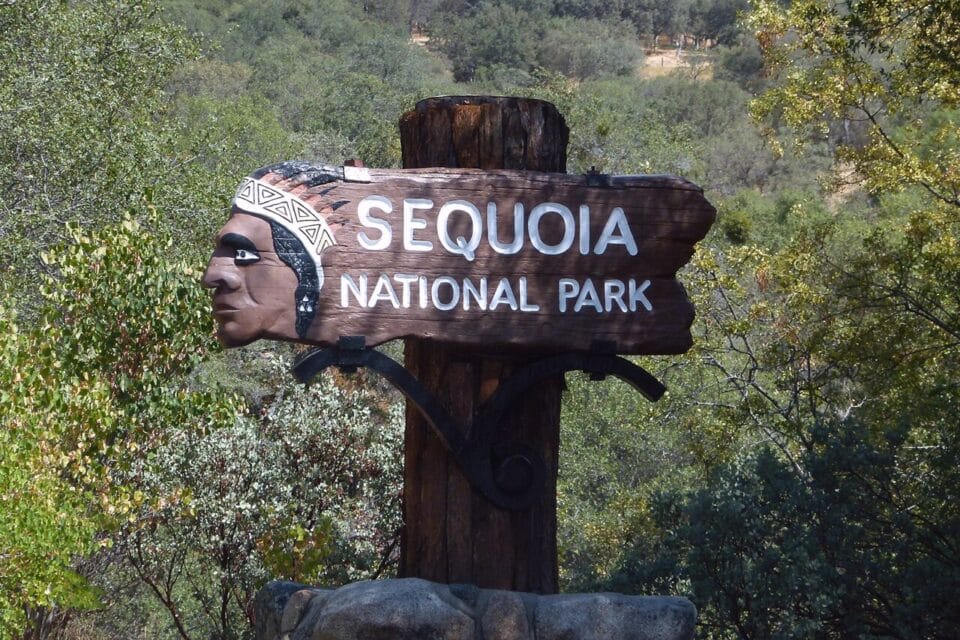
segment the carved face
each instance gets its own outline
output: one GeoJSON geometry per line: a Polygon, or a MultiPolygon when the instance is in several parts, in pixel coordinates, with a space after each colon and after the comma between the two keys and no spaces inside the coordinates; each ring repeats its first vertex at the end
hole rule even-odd
{"type": "Polygon", "coordinates": [[[295,335],[297,277],[294,271],[282,261],[275,251],[270,224],[261,218],[235,209],[230,218],[217,235],[215,249],[202,279],[203,286],[213,289],[213,310],[219,325],[218,336],[226,347],[242,346],[261,338],[288,338],[295,335]]]}

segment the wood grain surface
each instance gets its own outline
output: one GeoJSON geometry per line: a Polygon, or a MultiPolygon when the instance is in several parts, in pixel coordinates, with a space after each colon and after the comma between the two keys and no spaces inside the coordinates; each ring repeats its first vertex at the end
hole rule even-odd
{"type": "Polygon", "coordinates": [[[325,216],[338,241],[321,255],[324,278],[317,315],[306,337],[309,343],[332,345],[343,335],[364,335],[371,346],[398,337],[417,337],[471,348],[545,350],[588,350],[598,342],[612,343],[619,354],[676,354],[688,350],[694,311],[676,275],[714,221],[715,211],[696,185],[674,176],[612,176],[591,187],[587,176],[525,171],[465,169],[361,170],[348,172],[349,179],[293,192],[325,216]],[[522,205],[522,245],[510,256],[493,250],[488,215],[490,203],[496,207],[496,241],[509,245],[515,238],[515,206],[522,205]],[[548,210],[531,229],[530,216],[544,202],[569,209],[569,217],[548,210]],[[445,203],[471,203],[478,213],[472,218],[459,206],[443,218],[440,213],[445,203]],[[357,213],[361,202],[377,195],[379,203],[367,207],[366,225],[357,213]],[[557,256],[536,248],[534,239],[546,250],[567,249],[557,256]],[[629,299],[630,280],[641,293],[629,299]],[[597,246],[607,227],[608,244],[597,246]],[[459,239],[470,250],[467,254],[455,245],[459,239]],[[431,242],[430,250],[413,250],[410,244],[422,247],[431,242]],[[389,243],[383,232],[389,225],[389,243]]]}

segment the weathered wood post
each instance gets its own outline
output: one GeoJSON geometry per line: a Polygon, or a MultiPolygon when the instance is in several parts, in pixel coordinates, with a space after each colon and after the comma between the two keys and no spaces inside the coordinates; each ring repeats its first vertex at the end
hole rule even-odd
{"type": "MultiPolygon", "coordinates": [[[[547,464],[547,478],[543,494],[531,508],[519,512],[499,509],[476,492],[418,410],[408,402],[405,441],[404,516],[400,575],[447,583],[470,583],[478,586],[550,594],[558,591],[556,528],[556,491],[562,375],[539,384],[513,406],[498,429],[496,439],[520,440],[534,446],[547,464]]],[[[550,103],[532,99],[497,97],[447,97],[422,100],[399,121],[404,168],[450,167],[455,168],[510,169],[565,173],[568,130],[561,114],[550,103]]],[[[469,353],[460,348],[420,339],[405,340],[405,367],[464,425],[472,424],[474,411],[495,392],[501,380],[524,361],[515,354],[469,353]]]]}

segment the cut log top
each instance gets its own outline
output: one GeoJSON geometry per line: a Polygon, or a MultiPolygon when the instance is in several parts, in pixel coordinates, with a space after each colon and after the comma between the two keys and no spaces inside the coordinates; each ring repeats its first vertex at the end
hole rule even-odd
{"type": "Polygon", "coordinates": [[[353,182],[369,182],[374,184],[386,182],[407,180],[411,184],[447,183],[451,180],[463,181],[464,183],[487,182],[494,185],[512,186],[523,189],[525,184],[532,190],[544,185],[564,186],[568,188],[583,188],[587,187],[623,189],[675,189],[703,193],[702,187],[684,178],[668,174],[630,174],[626,175],[590,174],[573,174],[533,171],[469,169],[455,168],[383,169],[360,167],[343,167],[346,180],[353,182]],[[591,185],[591,180],[599,183],[591,185]]]}

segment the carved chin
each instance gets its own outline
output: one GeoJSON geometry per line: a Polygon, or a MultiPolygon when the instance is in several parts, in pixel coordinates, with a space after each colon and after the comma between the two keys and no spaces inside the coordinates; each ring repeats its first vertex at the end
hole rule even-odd
{"type": "Polygon", "coordinates": [[[241,331],[238,331],[236,327],[230,327],[230,323],[218,325],[217,336],[222,345],[227,348],[232,348],[244,346],[251,343],[260,336],[241,331]]]}
{"type": "Polygon", "coordinates": [[[218,324],[217,331],[217,336],[222,345],[227,348],[231,348],[244,346],[253,342],[262,336],[262,331],[259,326],[254,327],[229,316],[233,314],[216,313],[215,316],[218,324]]]}
{"type": "Polygon", "coordinates": [[[222,345],[227,348],[241,347],[260,339],[271,339],[288,340],[295,339],[293,312],[283,313],[275,309],[228,309],[214,312],[214,316],[218,324],[217,335],[222,345]]]}

